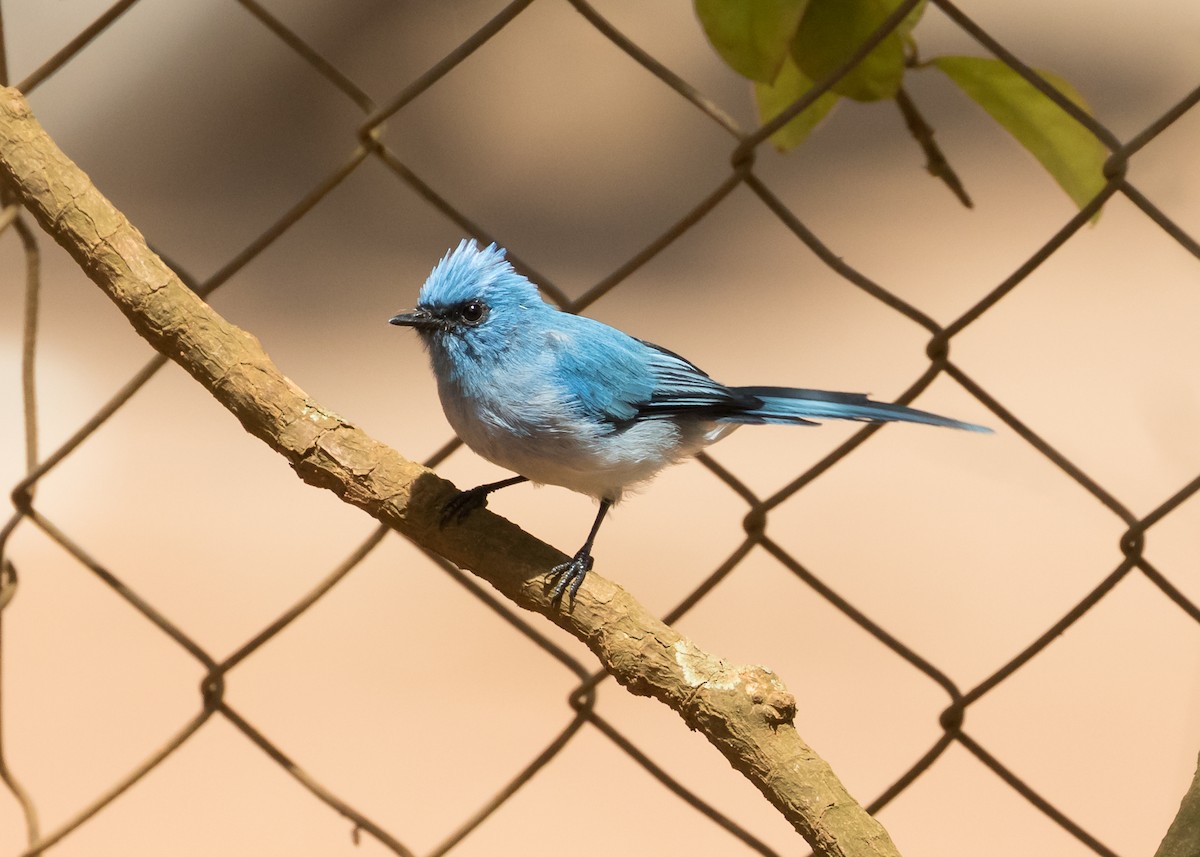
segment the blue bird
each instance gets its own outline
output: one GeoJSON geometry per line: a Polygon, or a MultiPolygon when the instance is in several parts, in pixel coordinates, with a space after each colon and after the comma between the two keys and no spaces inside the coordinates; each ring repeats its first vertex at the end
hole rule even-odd
{"type": "Polygon", "coordinates": [[[606,512],[630,489],[747,424],[815,425],[814,419],[911,422],[985,432],[989,429],[895,404],[871,401],[866,395],[782,387],[722,385],[681,356],[592,319],[563,312],[542,300],[533,284],[515,271],[495,243],[481,250],[474,240],[465,240],[441,259],[421,289],[415,310],[392,316],[389,323],[416,329],[429,353],[445,415],[458,436],[478,455],[520,475],[460,492],[443,508],[441,524],[462,520],[498,489],[528,481],[565,487],[598,499],[600,507],[584,543],[572,559],[551,569],[552,599],[560,601],[565,592],[572,602],[593,562],[592,547],[606,512]]]}

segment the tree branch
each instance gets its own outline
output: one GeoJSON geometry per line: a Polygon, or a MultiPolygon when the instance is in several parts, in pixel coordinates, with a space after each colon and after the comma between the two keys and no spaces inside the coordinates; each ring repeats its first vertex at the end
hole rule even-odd
{"type": "Polygon", "coordinates": [[[63,154],[36,121],[19,91],[0,89],[0,174],[39,222],[123,312],[140,335],[191,374],[240,420],[245,429],[282,455],[304,481],[329,490],[424,547],[477,574],[520,607],[542,614],[586,643],[618,681],[635,694],[652,696],[677,711],[689,727],[703,732],[735,768],[752,781],[820,855],[827,857],[883,857],[898,854],[885,830],[852,799],[827,764],[804,743],[792,725],[796,701],[774,674],[760,666],[735,666],[705,652],[652,615],[620,587],[592,572],[570,612],[550,603],[543,586],[545,571],[566,557],[495,514],[480,511],[447,532],[438,527],[439,512],[454,486],[379,442],[313,400],[278,370],[254,336],[225,321],[180,281],[80,169],[63,154]]]}
{"type": "Polygon", "coordinates": [[[1200,759],[1198,759],[1198,766],[1193,779],[1182,800],[1178,813],[1168,830],[1154,857],[1194,857],[1200,853],[1200,759]]]}

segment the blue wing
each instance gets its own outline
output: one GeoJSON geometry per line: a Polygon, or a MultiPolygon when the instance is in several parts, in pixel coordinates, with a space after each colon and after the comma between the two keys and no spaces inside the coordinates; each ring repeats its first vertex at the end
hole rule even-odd
{"type": "Polygon", "coordinates": [[[568,338],[571,346],[561,351],[556,362],[557,377],[570,396],[592,416],[617,426],[638,420],[686,417],[701,420],[746,424],[768,424],[815,425],[815,419],[840,419],[866,421],[903,421],[985,432],[989,429],[896,404],[875,402],[863,394],[780,387],[729,387],[722,385],[683,357],[657,345],[634,338],[594,320],[573,316],[568,338]]]}
{"type": "Polygon", "coordinates": [[[591,416],[618,425],[641,419],[689,415],[699,419],[715,419],[759,404],[756,398],[738,393],[720,384],[682,357],[658,346],[636,339],[592,319],[575,316],[564,319],[554,366],[558,383],[571,400],[591,416]]]}
{"type": "Polygon", "coordinates": [[[727,387],[715,381],[699,368],[676,353],[651,343],[638,340],[645,347],[649,370],[654,379],[654,386],[649,398],[637,403],[638,416],[656,418],[680,415],[690,415],[700,419],[721,420],[756,409],[762,403],[757,397],[742,390],[727,387]]]}

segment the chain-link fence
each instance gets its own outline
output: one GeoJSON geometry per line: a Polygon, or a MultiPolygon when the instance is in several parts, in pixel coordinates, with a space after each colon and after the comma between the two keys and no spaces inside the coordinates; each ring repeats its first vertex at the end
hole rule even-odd
{"type": "MultiPolygon", "coordinates": [[[[1148,736],[1185,734],[1196,725],[1196,457],[1165,439],[1148,454],[1104,427],[1134,409],[1195,430],[1199,388],[1157,382],[1188,363],[1199,274],[1193,158],[1165,163],[1177,182],[1144,186],[1133,172],[1163,134],[1194,135],[1200,87],[1171,94],[1134,128],[1113,129],[1079,111],[1031,71],[1012,19],[932,0],[933,38],[971,42],[1043,88],[1112,151],[1104,192],[1077,214],[1030,194],[1021,230],[946,237],[940,257],[913,275],[892,268],[914,263],[864,207],[942,223],[954,201],[925,177],[897,187],[870,173],[886,125],[864,109],[798,154],[773,156],[763,130],[704,91],[730,87],[715,59],[697,66],[676,29],[691,12],[544,0],[505,4],[350,4],[335,11],[247,1],[195,5],[123,0],[78,33],[38,32],[63,48],[18,82],[44,124],[193,287],[260,336],[293,376],[333,407],[406,426],[388,437],[465,486],[486,470],[412,420],[437,411],[421,362],[404,388],[382,370],[393,357],[421,361],[414,344],[360,346],[360,328],[412,303],[423,272],[460,234],[498,241],[551,299],[576,311],[627,292],[638,331],[709,366],[705,353],[798,354],[752,382],[822,386],[804,369],[819,348],[852,361],[858,338],[887,340],[850,383],[896,383],[894,398],[998,428],[993,440],[914,430],[874,455],[891,428],[824,428],[819,454],[797,471],[790,433],[760,461],[751,446],[715,451],[687,479],[628,503],[628,553],[600,545],[597,565],[716,651],[776,666],[799,698],[797,724],[909,853],[992,853],[1019,841],[1029,852],[1114,854],[1155,844],[1172,815],[1195,744],[1168,740],[1169,760],[1128,768],[1148,736]],[[602,133],[530,118],[575,108],[553,103],[592,80],[579,98],[604,126],[624,98],[638,164],[572,161],[576,139],[602,133]],[[782,305],[739,278],[738,237],[768,234],[783,283],[823,276],[827,285],[782,305]],[[1012,575],[1013,592],[975,595],[997,628],[969,627],[958,578],[1012,575]],[[1091,320],[1120,374],[1099,401],[1087,377],[1111,368],[1070,339],[1091,320]],[[1079,261],[1101,244],[1123,245],[1150,285],[1079,261]],[[668,262],[696,279],[655,295],[638,278],[668,262]],[[1068,537],[991,561],[981,555],[994,541],[1037,542],[1042,527],[1068,537]],[[191,39],[213,79],[182,80],[174,51],[191,39]],[[676,315],[699,330],[691,343],[666,340],[646,319],[676,315]],[[73,90],[113,129],[69,130],[73,90]],[[1028,506],[1006,521],[985,497],[1008,482],[1028,506]],[[833,184],[842,196],[832,217],[800,194],[833,184]],[[212,185],[247,193],[246,211],[224,216],[212,185]],[[928,533],[924,551],[886,532],[896,518],[928,533]],[[1066,297],[1038,277],[1060,259],[1059,281],[1093,278],[1066,297]],[[1112,657],[1156,634],[1152,666],[1112,657]],[[195,34],[178,43],[129,42],[159,27],[195,34]],[[573,296],[548,270],[555,265],[595,284],[573,296]],[[493,138],[504,125],[484,109],[517,112],[523,135],[493,138]],[[1070,669],[1058,673],[1055,650],[1093,640],[1070,669]],[[750,645],[720,630],[731,623],[773,631],[750,645]],[[141,101],[121,89],[137,74],[161,78],[141,101]],[[254,297],[255,266],[288,285],[254,297]],[[362,393],[339,395],[337,376],[365,375],[362,393]],[[934,504],[913,523],[886,503],[934,504]],[[975,674],[955,654],[975,647],[989,667],[975,674]],[[1093,734],[1083,761],[1073,738],[1131,724],[1128,734],[1093,734]],[[1139,696],[1128,719],[1090,718],[1139,696]],[[844,181],[825,172],[834,155],[857,167],[844,181]],[[674,263],[725,236],[721,255],[674,263]],[[525,247],[570,246],[574,265],[525,247]],[[948,552],[947,565],[926,578],[914,567],[948,552]],[[1093,786],[1115,796],[1102,812],[1088,805],[1093,786]],[[389,304],[355,285],[386,280],[389,304]],[[1045,417],[1057,403],[1074,411],[1066,427],[1045,417]],[[827,503],[838,533],[813,533],[827,503]],[[1022,703],[997,715],[987,702],[1007,694],[1022,703]],[[275,312],[302,331],[256,326],[275,312]],[[694,168],[673,172],[672,155],[687,148],[694,168]],[[1010,455],[1021,464],[990,469],[979,461],[1010,455]],[[334,304],[359,310],[353,322],[335,321],[334,304]],[[805,312],[791,340],[785,328],[792,308],[805,312]],[[163,174],[178,174],[178,187],[147,186],[163,174]],[[1109,300],[1128,327],[1101,317],[1109,300]],[[846,491],[819,488],[844,471],[846,491]],[[194,123],[163,130],[162,114],[194,123]],[[245,129],[272,128],[269,145],[245,129]],[[1094,433],[1107,451],[1076,442],[1094,433]],[[1098,611],[1117,618],[1087,630],[1098,611]]],[[[259,446],[243,447],[219,409],[162,379],[166,357],[132,366],[126,328],[85,294],[44,295],[43,239],[10,203],[5,270],[25,270],[24,321],[11,311],[6,335],[22,330],[24,473],[12,490],[17,511],[2,530],[0,772],[7,788],[5,852],[136,847],[150,819],[121,805],[164,806],[179,835],[145,851],[297,849],[277,827],[297,828],[323,854],[350,823],[355,845],[398,853],[558,852],[608,852],[609,832],[633,854],[681,844],[696,853],[791,853],[799,842],[710,760],[653,706],[632,708],[570,638],[515,609],[445,561],[401,551],[383,527],[350,544],[360,519],[297,483],[278,487],[305,498],[255,516],[253,483],[283,481],[259,446]],[[214,738],[274,761],[309,792],[258,810],[263,793],[292,789],[233,750],[235,768],[207,754],[214,738]],[[108,384],[53,357],[83,335],[92,354],[115,349],[108,384]],[[469,594],[404,589],[431,564],[469,594]],[[222,631],[195,631],[189,600],[228,614],[222,631]],[[101,751],[118,732],[154,747],[135,758],[101,751]],[[52,680],[30,649],[68,637],[52,680]],[[201,698],[138,677],[177,674],[191,688],[200,665],[201,698]],[[214,569],[210,542],[236,544],[236,571],[214,569]],[[384,613],[416,631],[398,639],[374,610],[383,594],[398,601],[384,613]],[[115,644],[100,632],[132,614],[142,630],[115,644]],[[152,726],[136,718],[161,693],[175,700],[152,726]],[[161,529],[160,508],[177,505],[191,528],[161,529]],[[201,422],[203,441],[171,442],[180,422],[201,422]],[[347,635],[376,657],[356,676],[347,635]],[[272,831],[254,837],[231,803],[272,831]],[[633,821],[644,808],[660,827],[652,836],[633,821]],[[567,700],[545,673],[572,675],[567,700]],[[277,692],[291,718],[266,715],[277,692]],[[517,655],[487,651],[509,634],[517,655]],[[540,780],[536,807],[518,806],[540,780]],[[22,627],[23,603],[43,608],[22,627]]],[[[47,10],[2,6],[9,58],[47,10]]],[[[574,506],[550,541],[573,547],[591,514],[574,506]]],[[[940,127],[948,152],[979,129],[945,117],[940,127]]],[[[996,158],[995,187],[1036,180],[1006,173],[1008,154],[996,158]]],[[[539,512],[496,505],[523,526],[539,512]]],[[[693,21],[686,44],[705,46],[693,21]]]]}

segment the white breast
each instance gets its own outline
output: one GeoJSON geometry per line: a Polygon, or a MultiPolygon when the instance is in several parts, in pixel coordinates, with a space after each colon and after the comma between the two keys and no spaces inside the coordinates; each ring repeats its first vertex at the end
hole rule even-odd
{"type": "Polygon", "coordinates": [[[534,482],[561,486],[597,498],[618,502],[625,491],[653,478],[661,469],[690,456],[731,431],[735,426],[668,419],[643,420],[624,427],[596,424],[565,415],[551,420],[544,415],[568,413],[563,407],[551,407],[519,397],[497,401],[468,400],[450,383],[439,387],[446,417],[460,438],[477,454],[534,482]]]}

